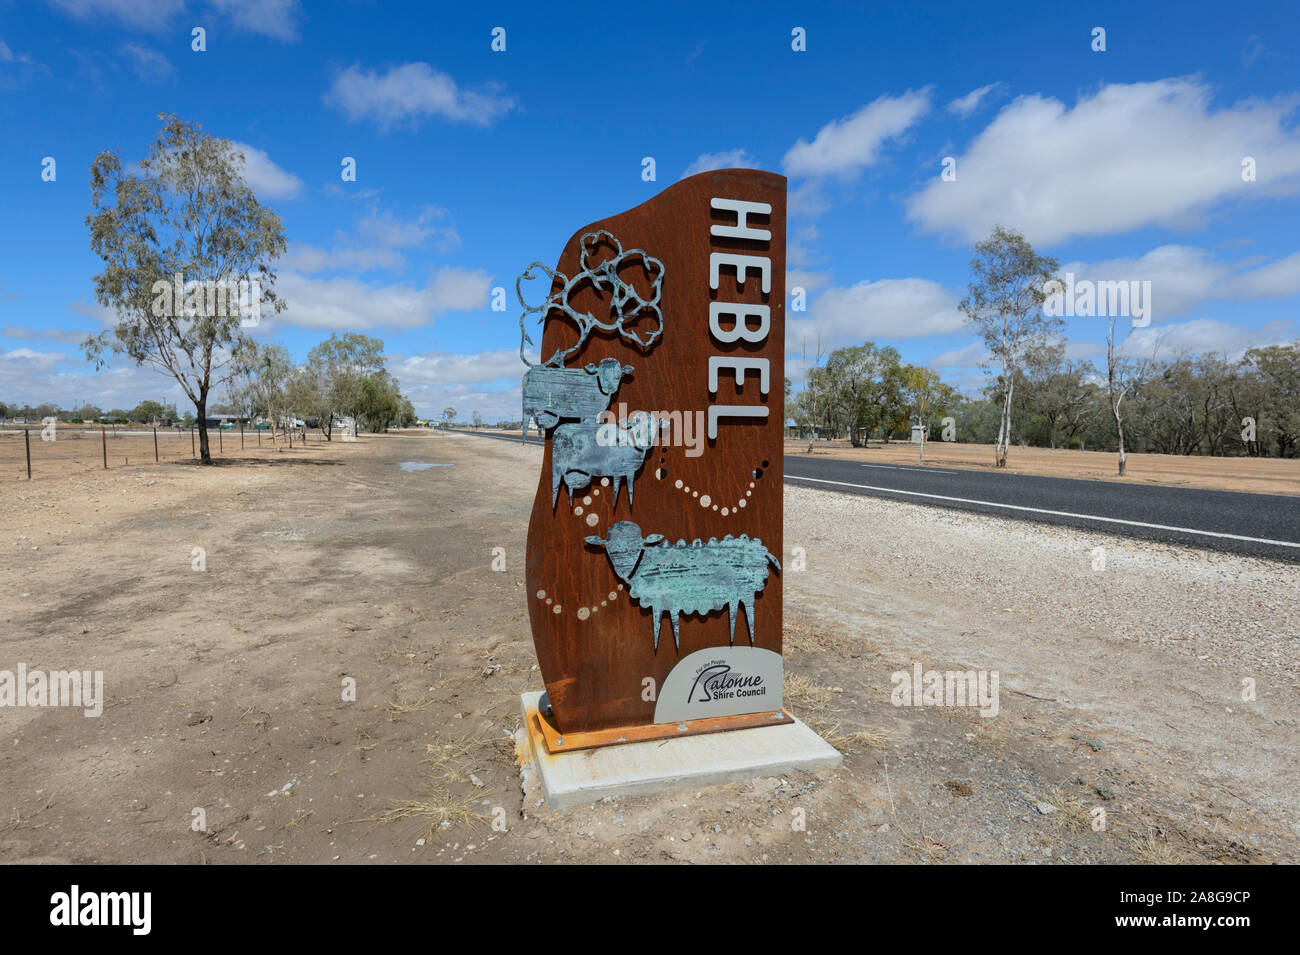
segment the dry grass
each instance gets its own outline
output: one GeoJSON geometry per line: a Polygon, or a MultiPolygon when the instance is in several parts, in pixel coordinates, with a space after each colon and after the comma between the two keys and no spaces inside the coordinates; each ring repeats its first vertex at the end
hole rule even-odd
{"type": "Polygon", "coordinates": [[[350,821],[356,823],[372,823],[375,827],[414,821],[416,838],[423,838],[427,847],[437,832],[450,828],[463,827],[470,833],[476,832],[485,818],[473,808],[482,797],[477,794],[457,797],[442,781],[432,781],[423,798],[395,800],[387,808],[372,816],[350,821]]]}
{"type": "Polygon", "coordinates": [[[283,830],[288,830],[296,828],[306,821],[307,818],[314,814],[314,810],[298,809],[292,819],[291,819],[280,827],[283,830]]]}
{"type": "Polygon", "coordinates": [[[787,707],[793,710],[797,709],[804,712],[815,713],[825,710],[833,700],[834,694],[832,688],[816,683],[810,679],[801,675],[787,673],[784,678],[783,689],[784,701],[787,707]]]}
{"type": "Polygon", "coordinates": [[[54,796],[52,795],[47,798],[46,802],[34,811],[25,816],[19,808],[15,806],[13,815],[3,831],[14,831],[31,822],[36,817],[51,807],[54,796]]]}
{"type": "Polygon", "coordinates": [[[891,825],[899,835],[901,845],[914,852],[927,862],[938,862],[943,860],[949,848],[947,843],[927,837],[925,833],[924,820],[918,819],[915,831],[899,818],[892,790],[892,785],[889,778],[887,757],[884,761],[884,779],[889,802],[891,825]]]}
{"type": "Polygon", "coordinates": [[[981,721],[974,732],[964,733],[964,739],[973,746],[999,750],[1004,749],[1007,744],[999,726],[988,721],[981,721]]]}
{"type": "Polygon", "coordinates": [[[1178,865],[1188,862],[1186,854],[1176,848],[1165,837],[1159,837],[1154,829],[1129,836],[1127,845],[1133,855],[1135,863],[1153,865],[1178,865]]]}
{"type": "Polygon", "coordinates": [[[843,750],[856,746],[860,746],[868,748],[883,748],[893,741],[893,737],[884,733],[880,733],[865,729],[849,733],[842,733],[840,722],[832,724],[820,724],[813,727],[825,741],[837,749],[843,750]]]}
{"type": "Polygon", "coordinates": [[[844,732],[843,723],[830,712],[835,699],[839,694],[835,688],[819,684],[807,677],[797,674],[786,673],[784,677],[783,694],[785,707],[801,718],[828,743],[841,751],[854,746],[877,748],[886,746],[893,739],[889,735],[866,729],[844,732]]]}
{"type": "MultiPolygon", "coordinates": [[[[1057,830],[1068,828],[1081,833],[1092,831],[1092,819],[1090,807],[1059,789],[1055,789],[1042,801],[1058,810],[1048,816],[1057,830]]],[[[1107,810],[1108,818],[1111,810],[1107,810]]]]}
{"type": "Polygon", "coordinates": [[[390,716],[398,716],[421,711],[425,709],[435,701],[433,697],[428,697],[412,702],[408,703],[392,700],[387,701],[387,708],[390,716]]]}

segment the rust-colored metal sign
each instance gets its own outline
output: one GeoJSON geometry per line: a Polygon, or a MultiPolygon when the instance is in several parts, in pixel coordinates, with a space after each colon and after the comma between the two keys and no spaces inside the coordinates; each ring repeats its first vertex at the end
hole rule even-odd
{"type": "Polygon", "coordinates": [[[526,320],[541,320],[540,362],[529,367],[523,383],[524,418],[544,430],[546,445],[529,527],[526,578],[532,631],[557,733],[576,736],[655,724],[659,692],[680,685],[683,698],[659,708],[659,713],[725,727],[725,718],[781,710],[779,657],[727,657],[731,646],[781,653],[786,191],[785,177],[755,170],[721,170],[684,179],[636,208],[580,229],[567,243],[554,270],[536,263],[519,282],[526,320]],[[706,668],[697,660],[670,682],[669,676],[690,654],[709,649],[706,668]]]}

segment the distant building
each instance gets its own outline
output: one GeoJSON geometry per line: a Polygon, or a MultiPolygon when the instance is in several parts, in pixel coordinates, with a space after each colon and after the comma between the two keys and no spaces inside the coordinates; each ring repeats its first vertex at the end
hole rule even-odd
{"type": "Polygon", "coordinates": [[[208,414],[205,419],[205,425],[208,429],[219,428],[225,428],[232,429],[240,424],[249,421],[248,416],[231,414],[208,414]]]}

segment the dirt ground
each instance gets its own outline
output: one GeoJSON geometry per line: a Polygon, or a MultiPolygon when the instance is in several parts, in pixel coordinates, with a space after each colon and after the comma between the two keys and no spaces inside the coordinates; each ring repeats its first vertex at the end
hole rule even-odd
{"type": "MultiPolygon", "coordinates": [[[[1127,453],[1127,477],[1119,479],[1117,453],[1023,447],[1013,447],[1009,449],[1007,471],[1031,475],[1113,481],[1259,493],[1300,495],[1300,459],[1193,456],[1127,453]]],[[[994,470],[994,445],[966,444],[932,441],[926,443],[923,460],[918,462],[918,445],[906,442],[872,443],[867,447],[853,448],[847,440],[813,441],[811,455],[872,463],[994,470]]],[[[786,455],[808,455],[809,441],[786,441],[786,455]]]]}
{"type": "Polygon", "coordinates": [[[658,796],[620,799],[554,814],[522,795],[513,742],[521,691],[540,688],[523,596],[524,538],[541,448],[470,436],[416,435],[257,450],[207,469],[182,459],[97,468],[85,453],[28,484],[5,463],[0,511],[0,668],[103,670],[107,703],[98,719],[69,708],[0,708],[0,861],[209,863],[578,862],[1295,862],[1300,854],[1296,727],[1299,698],[1300,567],[1152,545],[898,503],[786,488],[787,705],[845,752],[841,769],[658,796]],[[1001,712],[984,719],[970,709],[892,706],[890,675],[919,663],[933,669],[999,668],[1001,712]],[[1111,571],[1091,573],[1086,556],[1098,543],[1108,548],[1111,571]],[[1242,677],[1257,681],[1258,699],[1240,702],[1242,677]],[[403,473],[405,460],[450,465],[403,473]],[[495,547],[505,548],[506,570],[492,570],[495,547]]]}

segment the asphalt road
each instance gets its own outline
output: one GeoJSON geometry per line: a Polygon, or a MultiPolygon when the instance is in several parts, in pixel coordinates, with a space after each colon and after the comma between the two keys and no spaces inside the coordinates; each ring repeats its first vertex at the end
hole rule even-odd
{"type": "MultiPolygon", "coordinates": [[[[1141,539],[1178,543],[1300,563],[1300,497],[1206,490],[920,466],[871,464],[807,456],[785,457],[785,482],[847,494],[860,494],[920,504],[1111,533],[1141,539]]],[[[463,432],[481,437],[519,441],[519,437],[499,433],[463,432]]],[[[530,434],[528,443],[541,444],[541,438],[530,434]]]]}

